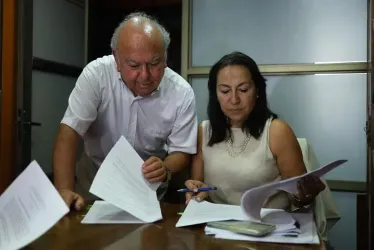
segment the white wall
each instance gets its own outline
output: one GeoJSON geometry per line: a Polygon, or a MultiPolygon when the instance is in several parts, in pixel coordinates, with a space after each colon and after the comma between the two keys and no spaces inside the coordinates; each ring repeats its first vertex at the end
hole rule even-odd
{"type": "MultiPolygon", "coordinates": [[[[84,9],[64,0],[33,0],[33,56],[70,65],[84,67],[84,9]]],[[[32,121],[43,123],[41,127],[32,127],[32,147],[31,152],[32,158],[37,160],[47,174],[52,173],[52,154],[54,141],[59,125],[67,106],[69,95],[75,84],[76,78],[47,73],[38,71],[33,71],[32,80],[32,121]]]]}
{"type": "MultiPolygon", "coordinates": [[[[284,0],[280,1],[268,0],[257,1],[253,0],[192,0],[192,66],[211,66],[224,55],[233,51],[241,51],[252,57],[259,64],[288,64],[357,61],[367,61],[367,0],[284,0]]],[[[315,151],[320,164],[326,164],[337,159],[348,159],[348,163],[325,176],[329,180],[366,181],[366,137],[364,129],[366,120],[366,74],[351,74],[315,75],[299,76],[268,76],[267,87],[268,100],[270,108],[291,125],[297,136],[307,138],[315,151]]],[[[334,192],[333,196],[343,217],[330,232],[330,240],[335,249],[356,249],[356,194],[334,192]]],[[[208,98],[207,77],[194,77],[189,80],[196,93],[198,118],[200,122],[207,118],[206,113],[208,98]]]]}
{"type": "Polygon", "coordinates": [[[341,61],[366,61],[367,13],[367,0],[283,0],[279,1],[269,0],[256,1],[252,0],[194,0],[192,11],[193,15],[192,26],[192,66],[210,66],[222,56],[235,50],[239,50],[253,57],[257,63],[262,64],[307,63],[341,61]]]}

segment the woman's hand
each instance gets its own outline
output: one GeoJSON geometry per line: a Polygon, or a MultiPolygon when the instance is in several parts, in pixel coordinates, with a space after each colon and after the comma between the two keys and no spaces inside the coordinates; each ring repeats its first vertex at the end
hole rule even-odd
{"type": "MultiPolygon", "coordinates": [[[[208,192],[187,192],[186,195],[186,205],[192,199],[194,199],[198,201],[199,202],[203,200],[208,197],[208,192]]],[[[208,187],[203,182],[196,180],[188,180],[185,182],[185,186],[190,190],[193,190],[197,188],[208,187]]]]}
{"type": "Polygon", "coordinates": [[[308,176],[302,178],[298,180],[297,185],[297,194],[293,194],[294,201],[294,205],[300,207],[306,206],[312,204],[316,196],[325,189],[325,186],[323,182],[317,177],[312,175],[308,175],[308,176]]]}

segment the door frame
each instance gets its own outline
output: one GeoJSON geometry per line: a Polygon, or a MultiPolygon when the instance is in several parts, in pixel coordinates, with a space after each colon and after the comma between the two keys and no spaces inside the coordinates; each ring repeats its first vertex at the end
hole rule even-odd
{"type": "Polygon", "coordinates": [[[33,0],[18,0],[18,11],[19,15],[18,22],[18,67],[17,90],[17,120],[18,124],[17,129],[16,156],[15,171],[16,176],[22,172],[29,164],[31,160],[31,126],[26,122],[31,122],[32,112],[31,114],[32,86],[33,51],[33,0]]]}
{"type": "Polygon", "coordinates": [[[374,245],[374,149],[373,145],[374,139],[374,77],[373,73],[374,65],[374,0],[369,0],[369,7],[368,30],[368,60],[369,64],[368,77],[369,80],[368,85],[368,105],[369,113],[368,126],[369,131],[367,131],[368,135],[368,156],[367,179],[367,204],[368,222],[368,226],[367,239],[368,249],[373,249],[374,245]]]}
{"type": "Polygon", "coordinates": [[[1,32],[2,40],[1,48],[2,52],[1,57],[1,68],[2,73],[1,77],[2,91],[1,105],[0,142],[0,195],[2,194],[15,177],[16,152],[17,130],[17,117],[16,113],[17,107],[17,75],[18,71],[17,66],[18,54],[17,29],[18,31],[17,22],[18,15],[17,8],[17,0],[1,0],[2,8],[2,28],[1,32]]]}

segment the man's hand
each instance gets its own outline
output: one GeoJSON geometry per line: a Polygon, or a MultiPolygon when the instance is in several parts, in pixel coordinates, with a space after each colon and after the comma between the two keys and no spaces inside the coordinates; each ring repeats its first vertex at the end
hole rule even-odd
{"type": "Polygon", "coordinates": [[[84,201],[83,197],[76,193],[68,189],[62,189],[58,190],[59,193],[69,208],[72,207],[77,211],[81,211],[84,207],[84,201]]]}
{"type": "Polygon", "coordinates": [[[152,183],[157,182],[164,182],[167,176],[166,170],[163,165],[163,161],[157,157],[152,156],[147,160],[146,160],[142,166],[142,171],[144,176],[148,181],[152,183]]]}

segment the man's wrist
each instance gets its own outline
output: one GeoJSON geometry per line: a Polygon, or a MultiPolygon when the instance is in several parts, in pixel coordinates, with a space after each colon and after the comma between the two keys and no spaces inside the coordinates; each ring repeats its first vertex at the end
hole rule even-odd
{"type": "Polygon", "coordinates": [[[169,168],[164,164],[164,163],[163,161],[162,165],[164,169],[165,173],[165,177],[164,182],[169,182],[171,178],[171,172],[169,168]]]}

